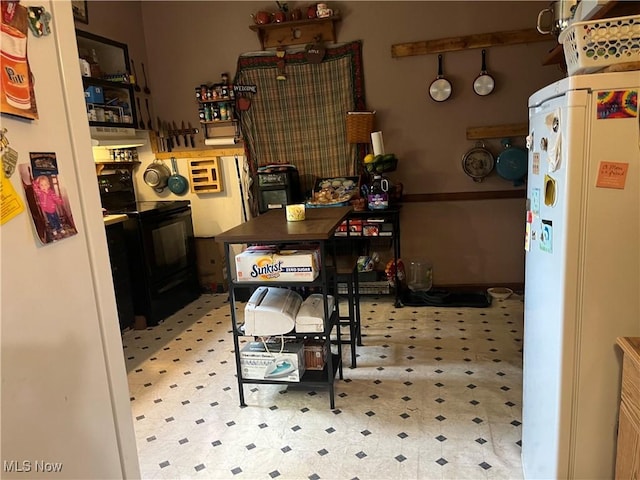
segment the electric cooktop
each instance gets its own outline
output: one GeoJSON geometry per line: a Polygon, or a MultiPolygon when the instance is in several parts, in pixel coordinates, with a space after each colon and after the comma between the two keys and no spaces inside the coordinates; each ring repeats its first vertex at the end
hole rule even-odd
{"type": "Polygon", "coordinates": [[[110,214],[146,215],[151,214],[164,214],[182,210],[189,208],[190,202],[187,200],[181,200],[177,201],[140,201],[130,204],[118,206],[111,206],[111,208],[107,208],[107,213],[110,214]]]}

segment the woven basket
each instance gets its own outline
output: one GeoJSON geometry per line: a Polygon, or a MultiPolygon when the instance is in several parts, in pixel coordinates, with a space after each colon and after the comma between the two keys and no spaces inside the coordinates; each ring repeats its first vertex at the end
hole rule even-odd
{"type": "Polygon", "coordinates": [[[374,131],[375,111],[370,112],[347,112],[346,126],[347,136],[347,143],[370,143],[371,141],[370,135],[374,131]]]}

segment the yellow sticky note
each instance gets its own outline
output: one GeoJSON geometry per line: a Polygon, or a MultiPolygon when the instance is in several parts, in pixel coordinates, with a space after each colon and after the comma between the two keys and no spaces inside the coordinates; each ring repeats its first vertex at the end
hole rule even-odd
{"type": "Polygon", "coordinates": [[[24,210],[24,206],[17,194],[11,183],[4,174],[0,172],[1,181],[0,182],[0,225],[5,223],[19,214],[24,210]]]}

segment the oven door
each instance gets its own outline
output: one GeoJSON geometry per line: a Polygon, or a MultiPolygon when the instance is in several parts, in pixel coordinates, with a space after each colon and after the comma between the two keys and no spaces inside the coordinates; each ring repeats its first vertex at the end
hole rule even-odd
{"type": "Polygon", "coordinates": [[[124,223],[131,273],[135,315],[145,316],[147,325],[155,325],[197,298],[200,294],[196,266],[194,234],[190,207],[170,208],[164,206],[148,209],[140,209],[135,213],[129,213],[129,219],[124,223]]]}
{"type": "Polygon", "coordinates": [[[142,244],[142,253],[144,257],[147,276],[151,285],[156,285],[164,279],[195,265],[194,234],[190,209],[167,213],[161,212],[151,215],[144,215],[139,218],[142,244]]]}

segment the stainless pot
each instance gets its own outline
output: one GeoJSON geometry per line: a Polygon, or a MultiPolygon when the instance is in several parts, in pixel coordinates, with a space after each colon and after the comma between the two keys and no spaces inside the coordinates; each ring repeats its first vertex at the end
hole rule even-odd
{"type": "Polygon", "coordinates": [[[160,160],[157,159],[147,167],[143,175],[143,178],[146,184],[159,192],[163,191],[166,186],[167,186],[168,180],[171,175],[169,168],[160,160]]]}
{"type": "Polygon", "coordinates": [[[540,33],[557,35],[569,25],[569,23],[573,17],[579,0],[559,0],[554,2],[547,8],[539,12],[537,20],[537,29],[540,33]]]}

